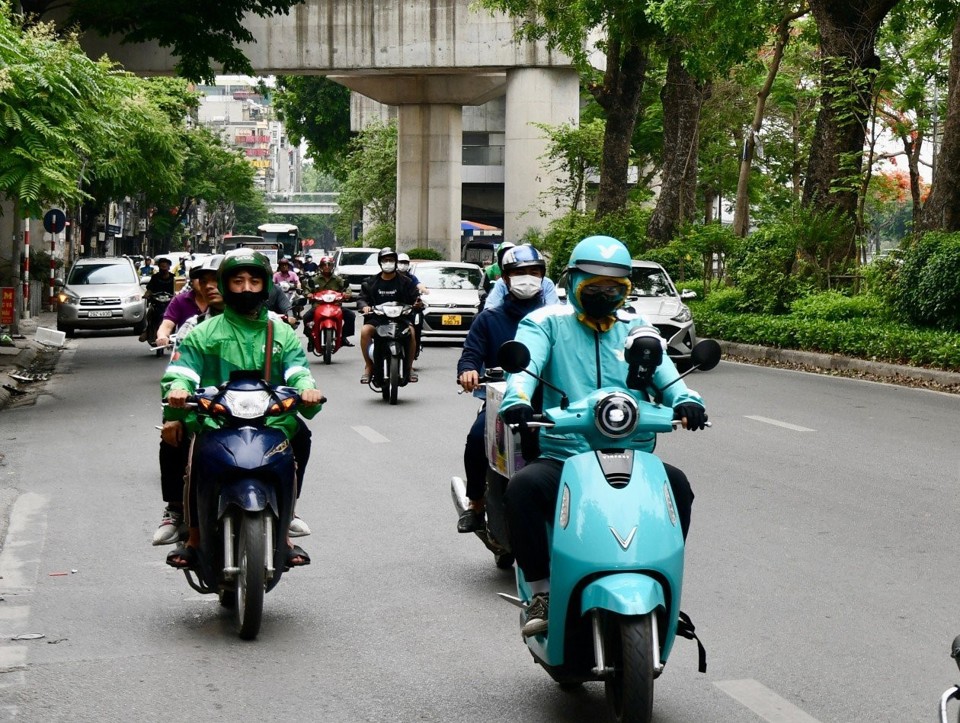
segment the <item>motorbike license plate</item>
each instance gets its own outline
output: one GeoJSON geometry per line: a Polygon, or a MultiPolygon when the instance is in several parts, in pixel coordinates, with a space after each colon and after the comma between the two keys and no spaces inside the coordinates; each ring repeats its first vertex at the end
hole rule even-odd
{"type": "Polygon", "coordinates": [[[93,310],[88,312],[91,318],[108,318],[112,316],[112,312],[109,310],[93,310]]]}
{"type": "Polygon", "coordinates": [[[457,326],[461,325],[462,321],[461,315],[454,315],[448,314],[446,315],[442,315],[441,322],[443,326],[448,326],[452,325],[457,326]]]}

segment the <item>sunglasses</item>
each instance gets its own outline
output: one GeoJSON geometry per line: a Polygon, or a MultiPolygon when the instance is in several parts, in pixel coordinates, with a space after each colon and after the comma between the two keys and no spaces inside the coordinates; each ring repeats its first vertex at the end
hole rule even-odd
{"type": "Polygon", "coordinates": [[[580,292],[581,297],[602,296],[609,298],[618,298],[626,294],[626,289],[623,284],[590,284],[583,287],[580,292]]]}

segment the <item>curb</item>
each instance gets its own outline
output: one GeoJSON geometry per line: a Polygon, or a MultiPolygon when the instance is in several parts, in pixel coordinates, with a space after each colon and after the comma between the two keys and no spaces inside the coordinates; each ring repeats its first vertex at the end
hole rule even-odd
{"type": "MultiPolygon", "coordinates": [[[[40,350],[47,347],[33,339],[38,327],[49,326],[56,327],[56,313],[43,312],[37,317],[20,321],[19,327],[20,335],[26,337],[22,339],[15,339],[16,353],[12,353],[12,349],[6,347],[0,355],[0,375],[4,384],[16,383],[7,376],[8,372],[18,369],[27,369],[33,362],[40,350]]],[[[0,386],[0,412],[14,396],[9,391],[0,386]]]]}
{"type": "Polygon", "coordinates": [[[844,371],[874,375],[880,377],[933,383],[944,386],[960,386],[960,373],[928,368],[907,366],[848,357],[832,354],[809,352],[719,341],[723,354],[750,360],[761,360],[812,367],[818,369],[844,371]]]}

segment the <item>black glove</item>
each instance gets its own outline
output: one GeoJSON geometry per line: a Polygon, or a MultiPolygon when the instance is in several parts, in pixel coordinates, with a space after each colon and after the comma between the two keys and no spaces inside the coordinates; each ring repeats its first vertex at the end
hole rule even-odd
{"type": "Polygon", "coordinates": [[[533,410],[529,405],[523,404],[519,404],[509,407],[501,412],[501,417],[506,424],[519,424],[524,426],[529,422],[533,420],[533,410]]]}
{"type": "Polygon", "coordinates": [[[707,421],[707,416],[704,407],[696,403],[690,402],[686,402],[674,407],[674,419],[681,419],[686,418],[686,428],[692,431],[704,428],[707,421]]]}

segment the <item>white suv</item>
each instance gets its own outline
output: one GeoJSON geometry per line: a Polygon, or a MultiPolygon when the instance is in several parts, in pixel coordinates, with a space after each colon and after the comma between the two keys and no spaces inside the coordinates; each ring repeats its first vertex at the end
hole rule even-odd
{"type": "Polygon", "coordinates": [[[354,303],[359,293],[362,283],[368,278],[379,273],[378,255],[381,249],[366,247],[343,247],[336,250],[334,257],[334,273],[344,277],[352,292],[354,303]]]}

